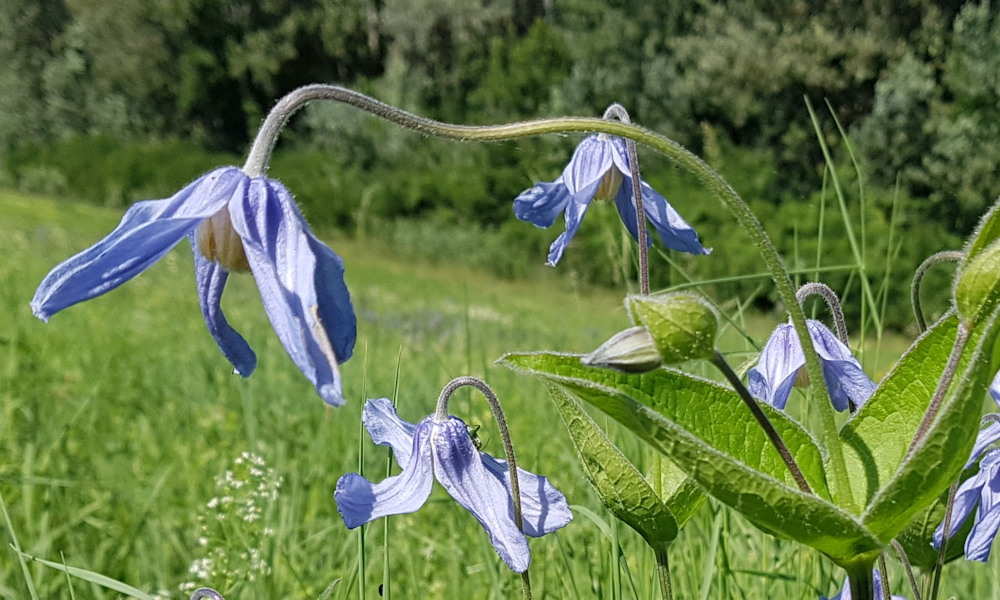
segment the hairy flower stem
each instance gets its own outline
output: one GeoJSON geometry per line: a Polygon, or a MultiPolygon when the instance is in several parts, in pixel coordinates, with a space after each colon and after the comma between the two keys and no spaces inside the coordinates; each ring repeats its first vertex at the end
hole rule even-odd
{"type": "MultiPolygon", "coordinates": [[[[627,156],[631,172],[632,192],[636,210],[640,295],[649,295],[648,254],[648,245],[646,221],[641,190],[641,181],[635,141],[626,137],[627,156]]],[[[632,124],[626,109],[622,105],[615,103],[608,107],[603,116],[604,120],[613,117],[626,124],[632,124]]]]}
{"type": "Polygon", "coordinates": [[[948,540],[950,531],[953,508],[958,486],[958,482],[953,482],[950,487],[943,523],[942,543],[938,551],[937,559],[935,563],[929,596],[929,600],[936,600],[938,596],[939,588],[947,553],[948,540]]]}
{"type": "Polygon", "coordinates": [[[904,458],[904,462],[910,459],[936,416],[949,386],[958,368],[959,361],[970,336],[970,331],[965,323],[959,323],[956,333],[955,341],[944,370],[929,404],[920,422],[904,458]]]}
{"type": "Polygon", "coordinates": [[[877,560],[877,563],[881,581],[882,583],[881,588],[882,596],[879,600],[892,600],[889,587],[889,579],[884,554],[880,554],[877,560]]]}
{"type": "Polygon", "coordinates": [[[926,321],[922,312],[920,296],[920,287],[924,277],[931,267],[938,263],[947,261],[954,262],[959,262],[966,256],[962,251],[952,250],[950,251],[941,251],[930,256],[922,262],[915,272],[911,285],[911,302],[919,332],[922,333],[926,330],[926,321]]]}
{"type": "Polygon", "coordinates": [[[502,141],[550,133],[583,132],[605,133],[630,139],[653,148],[696,176],[729,210],[757,248],[769,271],[798,335],[804,354],[811,387],[818,400],[817,407],[821,414],[823,444],[828,455],[828,474],[831,492],[837,504],[854,513],[858,513],[851,489],[833,410],[818,357],[809,335],[803,311],[796,301],[794,287],[782,260],[759,220],[746,203],[724,178],[702,160],[671,139],[641,127],[605,119],[573,117],[554,118],[499,125],[475,126],[450,124],[422,117],[388,105],[363,94],[337,86],[317,84],[299,88],[284,96],[267,116],[250,151],[244,169],[251,176],[263,174],[281,128],[292,114],[310,101],[323,100],[342,102],[399,125],[425,134],[464,141],[502,141]]]}
{"type": "Polygon", "coordinates": [[[896,552],[899,559],[903,565],[912,591],[914,596],[914,600],[922,600],[922,595],[914,574],[911,562],[909,561],[908,556],[903,547],[897,539],[892,539],[891,546],[896,552]]]}
{"type": "Polygon", "coordinates": [[[199,588],[194,592],[190,598],[190,600],[224,600],[223,596],[218,592],[211,588],[199,588]]]}
{"type": "Polygon", "coordinates": [[[815,295],[820,296],[826,303],[832,315],[838,339],[845,345],[849,345],[849,340],[844,315],[838,298],[836,294],[830,287],[825,284],[816,282],[811,282],[803,285],[799,288],[796,294],[797,301],[801,304],[810,296],[815,295]]]}
{"type": "Polygon", "coordinates": [[[801,491],[809,495],[813,493],[802,473],[787,447],[759,405],[757,401],[750,393],[719,351],[716,350],[710,362],[718,368],[732,385],[758,422],[786,465],[801,491]]]}
{"type": "MultiPolygon", "coordinates": [[[[509,471],[513,504],[513,514],[516,527],[523,532],[523,525],[520,493],[517,472],[517,464],[513,446],[503,410],[496,395],[488,385],[480,379],[469,376],[463,376],[451,380],[442,390],[438,399],[434,418],[438,423],[448,419],[448,402],[453,393],[461,387],[466,386],[474,387],[482,393],[489,404],[498,428],[504,449],[509,471]]],[[[532,594],[528,569],[521,574],[523,597],[527,600],[531,600],[532,594]]]]}

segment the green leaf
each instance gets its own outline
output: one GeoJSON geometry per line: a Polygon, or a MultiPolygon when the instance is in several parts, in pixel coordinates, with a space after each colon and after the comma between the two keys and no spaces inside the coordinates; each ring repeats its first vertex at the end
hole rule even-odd
{"type": "Polygon", "coordinates": [[[623,454],[618,450],[597,425],[569,395],[555,385],[549,385],[549,392],[566,426],[577,452],[586,477],[596,491],[603,505],[617,517],[635,530],[654,548],[667,546],[677,537],[678,525],[674,516],[641,474],[623,454]]]}
{"type": "Polygon", "coordinates": [[[513,369],[540,377],[557,385],[615,418],[654,448],[666,455],[716,498],[739,511],[764,530],[791,538],[825,553],[840,565],[875,556],[884,546],[856,518],[830,502],[823,474],[822,457],[812,438],[791,419],[766,405],[762,407],[789,448],[817,496],[802,494],[773,447],[734,391],[714,383],[669,368],[638,376],[581,366],[578,357],[552,354],[509,354],[499,361],[513,369]]]}
{"type": "Polygon", "coordinates": [[[965,249],[966,257],[966,261],[970,260],[991,244],[1000,238],[1000,199],[998,199],[989,210],[981,219],[975,230],[969,238],[965,249]]]}
{"type": "Polygon", "coordinates": [[[993,309],[1000,301],[1000,240],[988,246],[974,256],[965,260],[957,276],[955,287],[955,304],[963,319],[974,323],[992,313],[993,309]]]}
{"type": "Polygon", "coordinates": [[[703,504],[707,497],[703,488],[700,486],[673,462],[658,454],[651,480],[660,482],[659,489],[660,496],[677,521],[678,529],[681,529],[703,504]]]}
{"type": "Polygon", "coordinates": [[[22,557],[67,574],[73,577],[92,583],[113,591],[141,600],[154,600],[153,596],[131,586],[101,574],[87,570],[58,563],[35,557],[15,549],[18,554],[22,557]]]}
{"type": "Polygon", "coordinates": [[[875,392],[858,412],[841,430],[840,437],[844,444],[844,456],[856,501],[859,506],[866,506],[874,495],[895,473],[927,408],[952,348],[959,319],[954,315],[949,315],[937,323],[917,340],[879,384],[875,392]]]}
{"type": "Polygon", "coordinates": [[[969,334],[970,338],[963,351],[956,377],[951,383],[937,414],[911,456],[905,458],[893,476],[875,495],[861,517],[868,529],[884,540],[892,539],[903,529],[914,514],[934,501],[959,475],[975,442],[982,410],[982,400],[997,369],[995,342],[1000,325],[999,310],[994,310],[992,316],[969,334]]]}

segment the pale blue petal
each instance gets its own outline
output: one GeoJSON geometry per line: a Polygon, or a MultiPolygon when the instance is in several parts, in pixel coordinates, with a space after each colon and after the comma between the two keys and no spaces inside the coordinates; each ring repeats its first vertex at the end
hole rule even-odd
{"type": "MultiPolygon", "coordinates": [[[[694,254],[710,254],[711,250],[703,247],[696,232],[663,197],[645,182],[640,182],[643,199],[643,211],[663,244],[671,249],[694,254]]],[[[620,214],[626,225],[630,225],[630,232],[637,240],[635,213],[631,178],[626,176],[615,200],[620,214]]]]}
{"type": "Polygon", "coordinates": [[[198,248],[193,233],[189,235],[194,257],[196,282],[201,309],[209,330],[225,357],[232,363],[237,374],[247,378],[254,370],[256,365],[256,356],[243,337],[230,326],[221,309],[221,298],[229,273],[217,263],[204,257],[198,248]]]}
{"type": "Polygon", "coordinates": [[[551,244],[547,264],[554,267],[560,260],[566,248],[578,230],[589,206],[594,192],[598,184],[594,183],[588,195],[586,191],[578,197],[574,197],[568,204],[565,212],[566,220],[566,230],[551,244]],[[586,198],[581,200],[577,198],[586,198]]]}
{"type": "Polygon", "coordinates": [[[838,411],[847,410],[849,400],[858,408],[873,394],[876,386],[864,372],[860,364],[853,356],[848,348],[823,324],[814,320],[808,320],[807,325],[813,344],[821,361],[825,383],[830,394],[833,405],[838,411]]]}
{"type": "Polygon", "coordinates": [[[783,323],[776,328],[762,350],[757,365],[748,372],[748,382],[751,393],[763,401],[779,409],[784,408],[800,368],[805,365],[805,359],[794,328],[790,323],[783,323]]]}
{"type": "Polygon", "coordinates": [[[432,437],[434,472],[438,480],[456,501],[474,515],[487,532],[492,545],[511,570],[520,573],[528,568],[530,561],[530,553],[525,535],[518,530],[510,516],[510,498],[503,484],[487,471],[467,431],[465,423],[453,417],[439,423],[434,423],[434,433],[432,437]]]}
{"type": "MultiPolygon", "coordinates": [[[[961,483],[956,492],[948,535],[951,538],[977,506],[980,501],[984,487],[996,473],[995,468],[1000,457],[1000,451],[996,451],[987,455],[980,464],[980,472],[961,483]],[[991,462],[994,468],[991,470],[991,462]]],[[[933,535],[933,545],[939,548],[941,543],[944,525],[943,521],[936,529],[933,535]]]]}
{"type": "Polygon", "coordinates": [[[990,510],[979,517],[969,534],[965,547],[965,555],[968,560],[987,562],[989,558],[992,545],[1000,528],[1000,505],[996,505],[990,510]]]}
{"type": "Polygon", "coordinates": [[[589,201],[604,175],[613,167],[613,158],[614,150],[612,144],[601,140],[596,134],[586,137],[577,147],[562,174],[562,179],[568,190],[569,194],[578,197],[592,188],[587,199],[589,201]]]}
{"type": "Polygon", "coordinates": [[[338,510],[348,528],[354,528],[384,516],[415,512],[425,503],[431,492],[434,476],[430,440],[434,423],[429,418],[420,423],[415,431],[412,454],[415,457],[399,475],[388,478],[376,485],[354,472],[342,476],[338,482],[334,495],[338,510]]]}
{"type": "MultiPolygon", "coordinates": [[[[527,471],[518,467],[518,482],[520,490],[523,532],[528,536],[537,537],[550,533],[563,527],[573,519],[564,495],[548,482],[547,478],[527,471]]],[[[501,482],[507,493],[510,519],[513,520],[513,498],[507,461],[498,459],[486,453],[480,453],[483,464],[487,471],[501,482]]]]}
{"type": "Polygon", "coordinates": [[[134,277],[159,259],[201,223],[223,208],[247,177],[239,169],[228,167],[215,170],[199,178],[168,199],[138,202],[128,209],[116,229],[96,244],[56,266],[42,281],[31,303],[34,314],[44,321],[57,312],[69,306],[95,297],[111,290],[134,277]]]}
{"type": "Polygon", "coordinates": [[[395,459],[400,468],[405,469],[410,459],[413,440],[417,425],[403,420],[398,415],[392,401],[386,398],[368,400],[363,408],[362,422],[376,444],[389,446],[392,450],[395,459]]]}
{"type": "Polygon", "coordinates": [[[343,276],[342,260],[312,234],[286,189],[279,183],[261,178],[252,180],[248,193],[230,205],[233,227],[242,238],[250,266],[258,285],[267,314],[287,353],[327,403],[336,406],[344,403],[338,364],[349,359],[355,340],[356,320],[343,276]]]}
{"type": "Polygon", "coordinates": [[[990,446],[1000,440],[1000,423],[993,422],[978,433],[974,447],[964,468],[970,468],[990,446]]]}
{"type": "Polygon", "coordinates": [[[537,227],[546,228],[551,226],[560,213],[564,211],[570,198],[570,194],[560,178],[551,183],[538,183],[531,188],[523,192],[514,200],[513,209],[516,217],[520,220],[529,222],[537,227]]]}

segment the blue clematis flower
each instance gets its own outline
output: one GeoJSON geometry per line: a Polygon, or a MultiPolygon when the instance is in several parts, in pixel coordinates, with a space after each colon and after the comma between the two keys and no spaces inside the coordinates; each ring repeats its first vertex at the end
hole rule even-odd
{"type": "MultiPolygon", "coordinates": [[[[965,556],[967,560],[986,562],[989,557],[992,544],[1000,528],[1000,448],[988,449],[993,444],[1000,440],[1000,424],[994,422],[979,432],[973,451],[964,467],[969,468],[982,456],[978,473],[963,482],[957,490],[948,534],[949,538],[953,536],[976,508],[973,526],[965,542],[965,556]]],[[[941,523],[935,531],[932,544],[939,549],[942,542],[945,523],[941,523]]]]}
{"type": "Polygon", "coordinates": [[[391,447],[402,472],[375,485],[357,473],[346,474],[338,481],[334,496],[340,513],[347,527],[352,529],[384,516],[414,512],[421,507],[430,495],[433,479],[437,479],[457,502],[474,515],[487,532],[491,543],[500,556],[514,572],[523,572],[529,567],[530,553],[525,535],[538,537],[564,527],[572,518],[565,497],[543,477],[518,468],[518,478],[521,495],[523,533],[516,527],[513,516],[513,502],[507,463],[477,450],[464,422],[454,416],[437,423],[432,415],[415,424],[400,420],[391,401],[384,398],[366,402],[363,413],[363,422],[374,442],[391,447]]]}
{"type": "MultiPolygon", "coordinates": [[[[849,585],[849,581],[845,578],[843,586],[840,592],[834,596],[828,599],[821,594],[820,600],[852,600],[852,596],[849,585]]],[[[883,598],[883,591],[880,571],[877,569],[873,569],[873,578],[874,582],[873,589],[874,593],[873,598],[879,599],[883,598]]],[[[904,596],[893,595],[890,597],[894,600],[906,600],[904,596]]]]}
{"type": "MultiPolygon", "coordinates": [[[[565,212],[566,230],[551,244],[547,264],[554,267],[561,258],[566,247],[577,232],[592,199],[613,199],[623,221],[634,239],[638,239],[637,221],[633,199],[632,174],[628,161],[625,140],[604,134],[590,135],[579,144],[561,176],[552,183],[539,183],[519,195],[515,200],[513,206],[516,217],[542,228],[550,227],[560,212],[565,212]]],[[[694,254],[708,254],[712,251],[702,246],[696,232],[671,206],[666,199],[645,182],[640,181],[645,215],[665,245],[669,248],[694,254]]]]}
{"type": "Polygon", "coordinates": [[[42,281],[31,303],[34,314],[45,322],[58,311],[116,288],[152,265],[186,236],[193,246],[198,296],[208,329],[238,374],[249,377],[256,365],[256,356],[245,340],[227,322],[219,302],[230,271],[252,271],[268,316],[286,351],[328,404],[343,404],[339,364],[350,358],[355,341],[356,321],[346,285],[342,260],[314,236],[286,188],[276,181],[261,177],[250,177],[235,167],[224,167],[202,176],[168,199],[138,202],[128,209],[117,228],[93,246],[59,264],[42,281]]]}
{"type": "MultiPolygon", "coordinates": [[[[757,365],[748,372],[749,389],[753,395],[779,409],[784,409],[791,390],[800,372],[804,373],[805,357],[794,327],[791,323],[785,323],[776,328],[762,350],[757,365]]],[[[823,324],[814,320],[807,320],[807,328],[821,362],[826,385],[829,390],[833,405],[839,411],[847,410],[849,402],[858,408],[871,396],[876,386],[867,376],[848,348],[823,324]]]]}

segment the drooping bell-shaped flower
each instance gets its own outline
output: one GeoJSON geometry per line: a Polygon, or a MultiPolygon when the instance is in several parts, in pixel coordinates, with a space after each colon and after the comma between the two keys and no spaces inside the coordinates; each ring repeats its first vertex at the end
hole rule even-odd
{"type": "MultiPolygon", "coordinates": [[[[961,483],[956,492],[948,534],[949,538],[953,536],[974,511],[973,524],[965,543],[965,559],[983,562],[988,560],[993,542],[1000,528],[1000,448],[988,449],[1000,439],[1000,423],[994,422],[981,430],[965,467],[970,468],[981,458],[978,473],[961,483]]],[[[940,547],[944,530],[944,522],[935,530],[933,541],[934,547],[940,547]]]]}
{"type": "MultiPolygon", "coordinates": [[[[748,372],[749,389],[753,395],[779,409],[784,409],[791,390],[801,372],[804,373],[805,357],[794,326],[790,323],[783,323],[776,328],[762,350],[757,365],[748,372]]],[[[809,334],[820,360],[826,385],[829,391],[833,405],[838,411],[846,410],[850,403],[859,408],[871,395],[876,386],[863,370],[848,348],[823,324],[814,320],[806,320],[809,334]]]]}
{"type": "Polygon", "coordinates": [[[151,266],[186,236],[192,243],[199,300],[208,329],[239,375],[250,376],[256,365],[256,356],[244,339],[228,323],[219,304],[230,271],[251,271],[257,283],[267,315],[288,354],[325,401],[335,406],[344,403],[338,365],[352,356],[357,324],[345,282],[342,259],[315,237],[284,185],[264,177],[251,177],[235,167],[222,167],[202,176],[168,199],[139,202],[129,208],[117,228],[99,242],[55,267],[42,281],[31,303],[34,314],[44,321],[60,310],[112,290],[151,266]]]}
{"type": "Polygon", "coordinates": [[[432,415],[415,424],[400,419],[391,401],[385,398],[367,401],[363,414],[363,422],[374,442],[391,447],[402,472],[376,484],[355,473],[346,474],[339,479],[334,496],[340,513],[348,528],[354,528],[384,516],[414,512],[421,507],[430,495],[433,480],[437,479],[454,499],[480,522],[498,554],[514,572],[523,572],[529,567],[530,553],[525,535],[538,537],[561,528],[572,519],[565,497],[543,477],[517,468],[521,500],[523,532],[515,526],[510,478],[507,463],[477,449],[465,423],[454,416],[438,422],[432,415]]]}
{"type": "MultiPolygon", "coordinates": [[[[516,217],[542,228],[550,227],[560,213],[565,213],[566,229],[551,245],[547,265],[555,266],[578,229],[592,199],[613,199],[624,224],[634,239],[638,239],[637,219],[633,197],[632,174],[627,156],[625,140],[605,134],[596,134],[586,138],[578,145],[560,177],[553,182],[542,182],[523,192],[515,200],[513,206],[516,217]]],[[[640,182],[645,217],[656,231],[663,244],[669,248],[693,254],[708,254],[712,251],[703,247],[696,232],[663,197],[644,181],[640,182]]]]}

